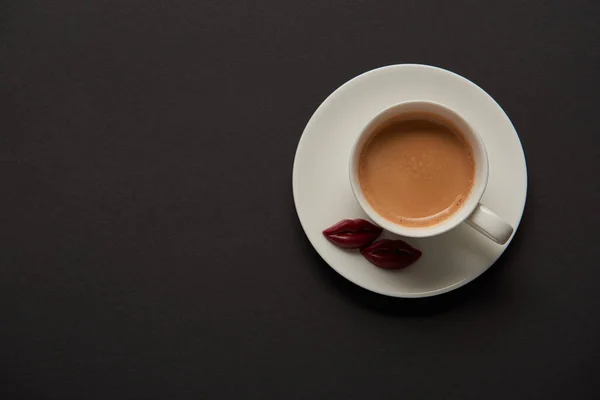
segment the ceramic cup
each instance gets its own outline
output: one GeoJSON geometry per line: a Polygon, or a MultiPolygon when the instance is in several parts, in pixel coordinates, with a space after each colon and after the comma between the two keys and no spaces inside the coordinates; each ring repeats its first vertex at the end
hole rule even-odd
{"type": "Polygon", "coordinates": [[[484,142],[480,136],[468,122],[455,111],[439,103],[428,101],[410,101],[394,105],[382,111],[369,122],[362,130],[354,144],[351,151],[349,172],[351,185],[355,197],[362,208],[372,220],[386,230],[401,236],[418,238],[435,236],[450,230],[465,222],[487,237],[500,244],[505,244],[512,234],[513,228],[492,211],[480,203],[488,181],[488,157],[484,142]],[[388,220],[379,214],[369,203],[365,197],[360,184],[358,176],[359,157],[364,145],[372,134],[385,122],[403,115],[422,112],[435,115],[455,126],[463,135],[469,143],[473,151],[475,170],[474,183],[470,194],[461,207],[449,217],[434,225],[419,227],[405,226],[388,220]]]}

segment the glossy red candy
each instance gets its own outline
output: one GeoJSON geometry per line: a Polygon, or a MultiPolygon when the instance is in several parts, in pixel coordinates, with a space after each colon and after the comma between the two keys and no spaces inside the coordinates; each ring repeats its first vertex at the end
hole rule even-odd
{"type": "Polygon", "coordinates": [[[365,248],[361,249],[361,252],[366,259],[379,268],[388,269],[402,269],[412,264],[420,258],[423,253],[419,250],[414,248],[402,240],[396,240],[385,239],[378,241],[365,248]]]}
{"type": "Polygon", "coordinates": [[[382,233],[383,229],[363,219],[345,219],[323,231],[323,235],[334,244],[345,249],[354,249],[363,247],[368,245],[371,243],[382,233]]]}

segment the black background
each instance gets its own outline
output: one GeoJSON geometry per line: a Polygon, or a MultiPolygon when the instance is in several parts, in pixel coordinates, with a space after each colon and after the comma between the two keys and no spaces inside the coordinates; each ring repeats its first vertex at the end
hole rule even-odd
{"type": "Polygon", "coordinates": [[[600,398],[600,382],[594,373],[600,360],[600,246],[598,242],[600,147],[599,71],[600,3],[593,1],[309,1],[295,2],[234,0],[192,1],[45,1],[5,0],[0,3],[0,392],[2,399],[168,399],[172,398],[309,399],[497,399],[600,398]],[[292,160],[303,128],[318,105],[338,86],[358,74],[382,65],[408,62],[431,64],[457,72],[479,84],[503,106],[520,135],[528,163],[529,191],[523,222],[511,246],[496,264],[478,280],[450,294],[423,300],[390,299],[356,288],[329,268],[307,242],[294,211],[291,187],[292,160]]]}

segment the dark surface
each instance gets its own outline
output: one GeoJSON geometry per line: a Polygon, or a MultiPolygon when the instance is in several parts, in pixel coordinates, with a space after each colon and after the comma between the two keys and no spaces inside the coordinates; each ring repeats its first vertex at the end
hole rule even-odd
{"type": "Polygon", "coordinates": [[[489,2],[411,1],[310,1],[282,4],[278,1],[42,1],[4,0],[0,5],[0,394],[1,399],[295,399],[503,399],[600,399],[600,382],[594,373],[600,361],[600,248],[597,231],[600,220],[599,66],[600,2],[511,1],[489,2]],[[294,213],[290,174],[297,142],[310,115],[331,91],[357,74],[382,65],[408,62],[438,65],[468,77],[494,96],[511,118],[523,142],[529,170],[529,192],[523,222],[512,245],[493,268],[476,281],[451,294],[424,300],[397,300],[374,295],[348,283],[325,264],[308,243],[294,213]]]}

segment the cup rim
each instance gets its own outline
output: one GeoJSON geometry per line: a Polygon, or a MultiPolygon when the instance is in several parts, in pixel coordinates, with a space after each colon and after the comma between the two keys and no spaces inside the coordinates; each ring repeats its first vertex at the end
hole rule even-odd
{"type": "MultiPolygon", "coordinates": [[[[418,238],[431,237],[444,233],[454,228],[463,222],[471,215],[478,205],[487,185],[489,170],[489,162],[486,148],[482,138],[469,122],[460,114],[450,107],[438,102],[427,100],[411,100],[394,104],[380,111],[362,128],[353,145],[350,156],[349,174],[351,187],[355,198],[365,213],[376,223],[386,230],[401,236],[418,238]],[[460,122],[468,132],[463,132],[468,138],[473,151],[478,153],[480,159],[476,162],[475,169],[476,176],[479,176],[472,189],[467,199],[460,208],[449,217],[436,224],[418,227],[407,226],[398,224],[387,219],[377,212],[370,204],[364,195],[358,177],[358,158],[362,149],[361,145],[366,141],[365,136],[371,133],[371,129],[379,123],[392,116],[396,109],[410,106],[417,106],[442,109],[456,121],[460,122]]],[[[402,114],[401,110],[398,115],[402,114]]]]}

